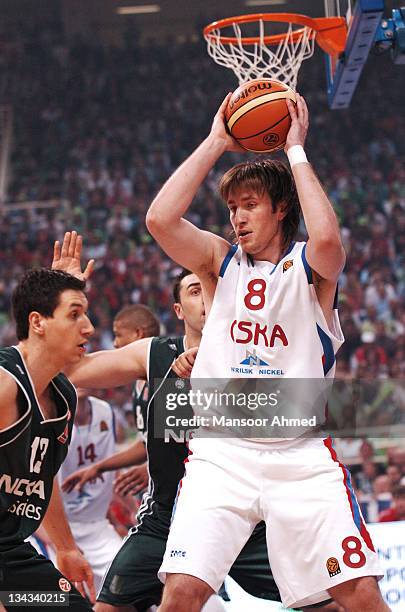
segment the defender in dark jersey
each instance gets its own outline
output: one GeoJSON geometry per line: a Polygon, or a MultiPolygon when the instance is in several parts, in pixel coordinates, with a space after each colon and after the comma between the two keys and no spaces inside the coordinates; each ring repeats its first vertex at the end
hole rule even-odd
{"type": "Polygon", "coordinates": [[[94,330],[87,316],[87,300],[84,292],[85,282],[63,272],[44,270],[33,270],[23,276],[13,294],[13,311],[19,345],[0,349],[0,591],[51,591],[70,594],[70,608],[77,610],[91,610],[91,606],[68,581],[75,582],[82,589],[81,582],[86,580],[92,589],[92,575],[90,567],[76,546],[69,528],[54,478],[67,453],[77,401],[75,389],[66,377],[60,373],[65,366],[80,361],[87,340],[94,330]],[[55,546],[60,572],[25,540],[42,524],[55,546]]]}
{"type": "MultiPolygon", "coordinates": [[[[118,494],[137,493],[146,489],[149,481],[149,475],[147,463],[146,440],[146,413],[148,401],[148,385],[147,380],[136,380],[133,389],[133,410],[134,420],[141,437],[124,450],[97,462],[86,468],[72,473],[63,483],[63,490],[69,493],[74,487],[80,491],[86,482],[95,479],[105,472],[117,470],[131,466],[126,472],[117,478],[114,489],[118,494]]],[[[150,309],[144,305],[138,304],[126,306],[118,312],[113,321],[114,341],[114,347],[118,349],[142,338],[150,338],[159,335],[160,327],[159,321],[150,309]]]]}
{"type": "MultiPolygon", "coordinates": [[[[176,315],[185,322],[186,334],[184,338],[160,338],[146,339],[112,352],[106,351],[87,356],[69,375],[80,386],[101,387],[128,382],[135,377],[147,377],[149,382],[149,397],[153,398],[144,414],[144,419],[147,424],[147,446],[150,478],[149,489],[145,495],[138,516],[138,525],[132,529],[106,575],[95,609],[99,612],[105,612],[116,607],[134,606],[138,612],[144,612],[149,607],[160,603],[163,586],[157,578],[157,572],[163,556],[169,531],[173,506],[179,483],[184,473],[184,462],[188,453],[186,445],[171,440],[167,443],[154,436],[154,407],[159,390],[155,388],[155,382],[164,378],[177,376],[172,368],[174,361],[185,349],[199,344],[204,318],[204,310],[199,279],[186,271],[176,282],[174,293],[176,315]]],[[[243,588],[253,595],[279,602],[279,594],[271,574],[268,560],[264,524],[257,527],[229,573],[243,588]]],[[[69,481],[81,486],[93,476],[90,468],[71,475],[69,481]]]]}

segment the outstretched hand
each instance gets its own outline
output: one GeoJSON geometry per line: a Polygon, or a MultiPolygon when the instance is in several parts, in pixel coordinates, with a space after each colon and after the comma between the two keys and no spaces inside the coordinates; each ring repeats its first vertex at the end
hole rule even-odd
{"type": "Polygon", "coordinates": [[[82,236],[78,235],[76,231],[66,232],[63,241],[61,248],[59,240],[54,242],[54,251],[52,265],[52,270],[60,270],[68,273],[83,281],[87,281],[94,269],[94,259],[91,259],[84,270],[81,269],[82,236]]]}
{"type": "Polygon", "coordinates": [[[224,151],[241,152],[246,152],[246,150],[241,146],[238,143],[228,132],[226,126],[225,112],[230,98],[233,92],[229,92],[224,99],[219,108],[213,120],[211,131],[211,136],[213,136],[220,141],[222,141],[224,151]]]}
{"type": "Polygon", "coordinates": [[[307,135],[309,124],[309,112],[304,98],[300,94],[296,93],[296,105],[289,99],[286,100],[291,119],[291,126],[288,133],[284,149],[285,152],[294,145],[299,145],[304,146],[305,140],[307,135]]]}
{"type": "Polygon", "coordinates": [[[100,472],[96,465],[93,465],[86,468],[83,468],[74,472],[65,478],[61,486],[62,492],[69,493],[73,490],[80,493],[82,490],[85,484],[91,480],[95,480],[100,474],[100,472]]]}
{"type": "Polygon", "coordinates": [[[131,468],[124,473],[119,475],[114,482],[114,492],[120,495],[124,496],[130,493],[135,494],[143,490],[147,487],[149,480],[149,475],[147,465],[146,463],[139,466],[135,466],[131,468]]]}

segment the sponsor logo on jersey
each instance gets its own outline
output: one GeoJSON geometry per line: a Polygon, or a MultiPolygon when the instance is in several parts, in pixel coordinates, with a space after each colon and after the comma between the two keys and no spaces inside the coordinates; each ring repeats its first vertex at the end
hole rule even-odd
{"type": "Polygon", "coordinates": [[[170,551],[170,557],[186,557],[186,551],[173,549],[173,550],[170,551]]]}
{"type": "Polygon", "coordinates": [[[109,429],[108,425],[105,420],[102,420],[100,423],[100,432],[108,431],[109,429]]]}
{"type": "Polygon", "coordinates": [[[256,355],[256,349],[251,349],[253,350],[246,349],[246,355],[245,359],[241,361],[237,368],[236,366],[230,366],[230,371],[234,374],[244,375],[248,374],[258,376],[264,376],[268,377],[270,376],[279,377],[284,376],[284,371],[280,368],[273,368],[266,362],[256,355]],[[244,366],[246,367],[239,367],[244,366]]]}
{"type": "Polygon", "coordinates": [[[22,497],[29,497],[36,494],[40,499],[45,500],[44,480],[31,480],[23,478],[14,478],[10,475],[3,473],[0,477],[0,492],[4,490],[6,494],[10,494],[22,497]]]}
{"type": "Polygon", "coordinates": [[[185,385],[185,383],[182,379],[178,378],[177,378],[175,382],[175,387],[178,389],[184,389],[185,385]]]}
{"type": "Polygon", "coordinates": [[[15,502],[7,511],[18,516],[24,516],[29,519],[37,521],[41,521],[43,508],[40,506],[35,506],[34,504],[26,502],[15,502]]]}
{"type": "Polygon", "coordinates": [[[16,364],[16,367],[18,371],[19,371],[21,375],[25,375],[25,373],[19,364],[16,364]]]}
{"type": "Polygon", "coordinates": [[[293,266],[293,260],[288,260],[283,263],[283,273],[287,271],[287,270],[293,266]]]}
{"type": "Polygon", "coordinates": [[[253,351],[249,351],[247,348],[246,352],[246,356],[244,360],[240,362],[241,365],[256,366],[264,366],[269,365],[269,364],[256,355],[256,349],[253,349],[253,351]]]}
{"type": "Polygon", "coordinates": [[[277,324],[268,326],[267,324],[262,325],[258,322],[246,321],[239,321],[235,319],[230,326],[230,335],[233,342],[241,344],[252,344],[256,346],[274,347],[277,343],[277,346],[288,346],[288,339],[281,325],[277,324]]]}
{"type": "Polygon", "coordinates": [[[70,592],[72,587],[71,586],[70,582],[65,578],[60,578],[59,581],[59,586],[62,591],[66,592],[70,592]]]}
{"type": "Polygon", "coordinates": [[[335,557],[331,557],[327,559],[326,564],[327,569],[330,577],[333,577],[341,573],[339,562],[335,557]]]}
{"type": "Polygon", "coordinates": [[[242,100],[248,97],[254,93],[258,90],[266,90],[264,91],[270,90],[274,85],[270,82],[260,82],[256,84],[250,85],[246,87],[235,96],[235,98],[231,98],[230,105],[230,110],[242,99],[242,100]]]}

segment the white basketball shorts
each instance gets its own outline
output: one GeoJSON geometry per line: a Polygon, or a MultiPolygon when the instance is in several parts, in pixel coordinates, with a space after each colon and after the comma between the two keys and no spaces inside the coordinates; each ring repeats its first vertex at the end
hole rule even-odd
{"type": "Polygon", "coordinates": [[[239,440],[199,439],[191,440],[185,476],[181,483],[173,520],[163,562],[158,577],[164,582],[166,573],[183,573],[197,577],[206,582],[214,591],[218,590],[230,568],[257,523],[264,519],[267,525],[267,542],[271,568],[280,591],[283,604],[287,607],[300,607],[317,603],[328,598],[328,589],[348,580],[364,576],[382,576],[376,554],[353,491],[348,470],[338,461],[330,440],[314,439],[287,440],[262,444],[239,440]]]}

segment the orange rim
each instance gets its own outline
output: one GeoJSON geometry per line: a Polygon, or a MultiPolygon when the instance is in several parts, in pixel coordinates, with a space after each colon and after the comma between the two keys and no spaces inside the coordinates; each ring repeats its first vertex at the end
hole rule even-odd
{"type": "MultiPolygon", "coordinates": [[[[256,21],[281,22],[291,23],[301,25],[309,28],[313,30],[311,36],[314,36],[317,43],[325,52],[331,55],[336,55],[341,53],[344,49],[347,36],[347,29],[346,20],[342,17],[326,17],[314,18],[304,15],[292,13],[280,13],[266,14],[258,13],[260,14],[244,15],[226,18],[211,23],[204,28],[203,32],[205,39],[215,39],[224,44],[238,45],[240,42],[244,45],[251,45],[262,42],[269,46],[274,46],[286,39],[288,33],[265,36],[261,40],[260,36],[252,37],[242,37],[239,39],[235,36],[218,36],[213,33],[216,30],[238,24],[250,23],[256,21]]],[[[298,42],[304,31],[303,27],[292,32],[291,38],[290,42],[298,42]]]]}

